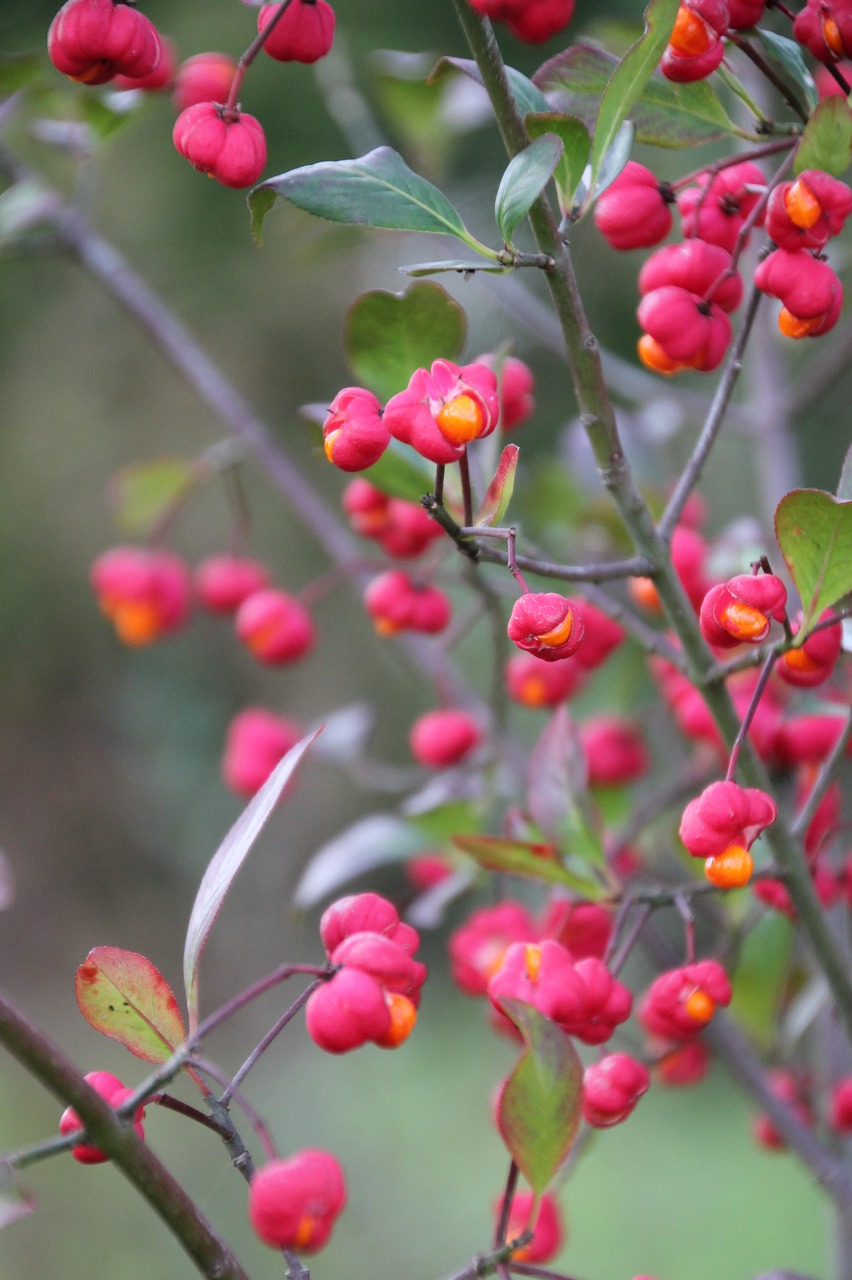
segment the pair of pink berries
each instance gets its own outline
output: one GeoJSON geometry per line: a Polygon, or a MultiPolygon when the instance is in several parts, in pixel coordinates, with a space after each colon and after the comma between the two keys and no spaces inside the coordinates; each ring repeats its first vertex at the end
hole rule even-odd
{"type": "Polygon", "coordinates": [[[777,807],[770,796],[756,788],[743,788],[730,780],[712,783],[695,799],[686,806],[680,825],[680,835],[689,855],[705,859],[705,873],[709,881],[721,888],[740,888],[749,881],[753,868],[753,861],[749,851],[755,840],[777,818],[777,807]]]}
{"type": "Polygon", "coordinates": [[[485,17],[505,22],[512,34],[522,41],[530,43],[543,43],[569,24],[574,12],[575,0],[470,0],[472,8],[485,17]]]}

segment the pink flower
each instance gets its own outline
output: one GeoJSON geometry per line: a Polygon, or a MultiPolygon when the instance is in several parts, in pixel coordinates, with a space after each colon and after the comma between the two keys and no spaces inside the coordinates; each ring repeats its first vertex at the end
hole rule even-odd
{"type": "Polygon", "coordinates": [[[384,424],[393,437],[411,446],[424,457],[437,464],[446,464],[459,460],[468,442],[489,435],[497,425],[500,409],[496,376],[485,365],[476,363],[460,367],[446,360],[433,361],[430,371],[420,368],[412,376],[407,389],[392,397],[385,407],[384,424]]]}

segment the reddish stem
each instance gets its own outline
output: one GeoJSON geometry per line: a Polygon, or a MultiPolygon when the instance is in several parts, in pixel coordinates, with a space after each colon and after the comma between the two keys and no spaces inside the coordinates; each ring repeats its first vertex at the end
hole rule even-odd
{"type": "Polygon", "coordinates": [[[248,68],[264,45],[290,4],[292,0],[282,0],[278,11],[264,27],[237,61],[236,71],[232,80],[224,107],[225,116],[238,110],[237,101],[244,76],[248,68]]]}

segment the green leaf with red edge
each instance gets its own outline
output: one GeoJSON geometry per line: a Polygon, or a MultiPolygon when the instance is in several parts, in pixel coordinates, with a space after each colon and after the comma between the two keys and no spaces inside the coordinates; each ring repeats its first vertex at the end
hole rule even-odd
{"type": "Polygon", "coordinates": [[[852,591],[852,501],[838,501],[826,491],[799,488],[785,495],[775,511],[775,529],[778,543],[803,604],[804,620],[797,637],[803,641],[808,628],[824,611],[852,591]]]}
{"type": "Polygon", "coordinates": [[[433,282],[421,282],[410,285],[402,294],[379,290],[361,294],[349,308],[345,321],[344,345],[348,362],[358,380],[384,401],[404,389],[416,369],[429,366],[437,358],[455,361],[463,347],[466,331],[466,318],[463,309],[441,286],[433,282]]]}
{"type": "Polygon", "coordinates": [[[795,155],[794,171],[797,175],[806,169],[820,169],[838,178],[849,165],[852,152],[852,117],[846,99],[838,94],[823,99],[811,113],[795,155]]]}
{"type": "Polygon", "coordinates": [[[129,465],[114,473],[107,486],[107,500],[117,527],[126,534],[144,535],[160,522],[169,511],[186,498],[200,478],[200,470],[196,462],[174,457],[164,457],[151,461],[129,465]]]}
{"type": "Polygon", "coordinates": [[[539,1195],[545,1191],[570,1151],[575,1139],[581,1118],[583,1069],[572,1039],[564,1030],[533,1007],[516,1000],[502,999],[499,1005],[522,1034],[526,1047],[514,1069],[502,1085],[497,1102],[497,1127],[514,1161],[534,1191],[539,1195]]]}
{"type": "Polygon", "coordinates": [[[297,743],[282,759],[262,787],[251,800],[228,833],[207,867],[198,890],[189,921],[184,950],[184,973],[190,1029],[194,1032],[198,1021],[198,964],[214,922],[237,874],[311,744],[322,730],[322,726],[297,743]]]}
{"type": "Polygon", "coordinates": [[[479,835],[454,835],[452,842],[455,847],[472,858],[485,870],[506,873],[547,883],[562,885],[592,898],[605,896],[604,891],[598,882],[573,873],[563,865],[558,849],[554,845],[479,835]]]}
{"type": "Polygon", "coordinates": [[[155,966],[142,955],[113,947],[99,946],[90,951],[85,962],[77,970],[75,987],[78,1006],[90,1025],[109,1038],[119,1041],[134,1055],[146,1061],[160,1063],[166,1060],[186,1037],[184,1023],[173,992],[155,966]]]}
{"type": "Polygon", "coordinates": [[[485,526],[499,524],[507,510],[512,496],[519,453],[519,447],[513,444],[508,444],[503,449],[497,468],[475,517],[475,524],[485,526]]]}

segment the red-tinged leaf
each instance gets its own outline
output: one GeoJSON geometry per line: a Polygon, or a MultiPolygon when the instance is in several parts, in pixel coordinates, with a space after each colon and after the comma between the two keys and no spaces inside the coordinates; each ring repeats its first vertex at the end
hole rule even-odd
{"type": "Polygon", "coordinates": [[[101,946],[91,950],[85,962],[78,968],[76,978],[76,998],[83,1016],[99,1032],[121,1043],[134,1055],[146,1061],[157,1063],[165,1061],[186,1037],[183,1020],[172,990],[154,965],[142,955],[113,947],[101,946]]]}
{"type": "Polygon", "coordinates": [[[533,820],[547,838],[559,845],[566,854],[584,863],[603,865],[604,857],[600,829],[600,817],[587,790],[587,768],[585,756],[576,727],[564,705],[556,709],[534,747],[529,762],[527,796],[527,807],[533,820]]]}
{"type": "Polygon", "coordinates": [[[557,848],[549,844],[515,841],[498,837],[467,835],[455,835],[453,839],[453,844],[487,870],[521,876],[552,884],[559,884],[588,893],[594,891],[595,886],[568,871],[562,864],[557,848]]]}
{"type": "Polygon", "coordinates": [[[490,483],[475,519],[475,524],[487,526],[499,524],[507,510],[512,496],[519,453],[518,445],[509,444],[504,447],[495,473],[490,483]]]}
{"type": "Polygon", "coordinates": [[[251,800],[228,833],[207,867],[198,890],[188,926],[184,954],[184,973],[190,1029],[194,1031],[198,1020],[198,965],[213,924],[237,874],[308,749],[322,730],[322,726],[302,740],[283,757],[263,786],[251,800]]]}
{"type": "Polygon", "coordinates": [[[501,1088],[497,1105],[497,1127],[514,1161],[534,1191],[539,1195],[545,1191],[573,1146],[581,1116],[583,1068],[571,1037],[555,1023],[530,1006],[516,1000],[500,1001],[503,1010],[520,1031],[526,1044],[525,1051],[501,1088]]]}

